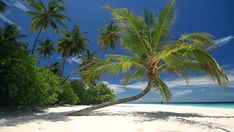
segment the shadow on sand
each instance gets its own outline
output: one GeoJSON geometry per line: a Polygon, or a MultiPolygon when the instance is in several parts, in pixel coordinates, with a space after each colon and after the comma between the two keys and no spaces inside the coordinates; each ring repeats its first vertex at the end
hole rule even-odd
{"type": "MultiPolygon", "coordinates": [[[[214,126],[214,124],[208,122],[204,123],[193,120],[190,118],[215,118],[217,119],[222,118],[227,119],[234,118],[234,116],[213,116],[203,115],[191,113],[185,113],[165,112],[161,111],[155,112],[117,112],[105,111],[101,110],[103,111],[96,111],[89,114],[88,116],[123,116],[136,117],[135,122],[138,123],[148,121],[160,120],[164,120],[166,121],[172,119],[179,122],[179,123],[183,123],[192,125],[196,125],[203,126],[214,129],[218,129],[226,132],[230,132],[230,131],[224,128],[218,126],[214,126]]],[[[69,113],[74,112],[72,111],[62,112],[58,112],[46,113],[44,108],[44,110],[37,111],[31,112],[25,112],[19,111],[15,112],[11,112],[3,113],[5,112],[0,112],[0,126],[13,126],[28,123],[32,121],[41,121],[41,120],[53,122],[62,121],[66,122],[70,120],[68,116],[65,116],[69,113]]],[[[79,116],[76,117],[79,118],[79,116]]]]}
{"type": "Polygon", "coordinates": [[[211,118],[220,119],[222,118],[227,119],[234,118],[234,116],[213,116],[203,115],[192,113],[184,113],[166,112],[161,111],[155,112],[135,112],[131,113],[125,112],[126,113],[120,112],[116,112],[114,113],[106,111],[107,112],[103,112],[99,111],[101,112],[95,112],[89,115],[90,116],[126,116],[137,117],[141,117],[134,120],[138,123],[147,121],[164,120],[166,121],[172,118],[176,121],[180,123],[184,123],[186,124],[204,126],[213,129],[218,129],[227,132],[232,132],[228,130],[219,126],[215,126],[214,124],[207,122],[205,122],[205,123],[193,120],[190,118],[211,118]]]}
{"type": "Polygon", "coordinates": [[[53,122],[61,121],[65,121],[65,122],[69,121],[69,117],[65,115],[75,111],[59,112],[54,112],[48,113],[46,112],[46,108],[42,108],[44,109],[28,110],[21,110],[5,111],[1,111],[0,114],[0,126],[14,126],[23,124],[32,122],[33,121],[41,121],[41,120],[53,122]]]}

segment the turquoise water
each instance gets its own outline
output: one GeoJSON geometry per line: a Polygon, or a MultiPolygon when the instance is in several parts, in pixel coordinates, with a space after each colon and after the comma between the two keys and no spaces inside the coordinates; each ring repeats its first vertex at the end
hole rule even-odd
{"type": "Polygon", "coordinates": [[[183,106],[192,106],[201,107],[205,107],[220,108],[230,108],[234,109],[234,104],[171,104],[169,105],[183,106]]]}
{"type": "Polygon", "coordinates": [[[227,108],[234,109],[234,102],[230,103],[212,103],[214,102],[210,103],[185,103],[179,102],[181,103],[171,103],[163,104],[156,102],[131,102],[131,104],[155,104],[168,105],[183,106],[188,106],[203,107],[218,108],[227,108]]]}

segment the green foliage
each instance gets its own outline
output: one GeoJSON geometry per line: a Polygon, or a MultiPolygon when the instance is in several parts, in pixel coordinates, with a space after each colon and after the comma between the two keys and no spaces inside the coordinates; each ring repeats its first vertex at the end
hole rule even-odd
{"type": "Polygon", "coordinates": [[[61,73],[61,67],[59,62],[54,62],[47,68],[49,68],[51,72],[57,75],[60,75],[61,73]]]}
{"type": "Polygon", "coordinates": [[[120,42],[120,34],[121,30],[118,25],[113,22],[115,21],[108,21],[104,26],[100,28],[100,35],[98,37],[98,43],[100,43],[101,44],[101,48],[105,50],[106,50],[108,46],[109,47],[113,50],[115,49],[115,47],[116,43],[120,42]]]}
{"type": "Polygon", "coordinates": [[[78,80],[75,80],[71,81],[71,86],[78,97],[79,97],[80,101],[78,104],[86,105],[95,104],[99,104],[110,101],[114,100],[116,96],[114,94],[113,90],[110,89],[107,85],[102,83],[98,83],[98,84],[93,86],[87,87],[81,82],[78,80]]]}
{"type": "Polygon", "coordinates": [[[45,4],[40,0],[37,1],[33,0],[31,1],[26,1],[29,5],[35,11],[31,12],[27,12],[28,15],[32,17],[31,31],[35,31],[39,29],[40,27],[43,31],[44,30],[49,26],[51,26],[57,33],[58,27],[59,26],[66,27],[64,24],[64,22],[67,18],[69,21],[69,17],[66,16],[62,13],[66,12],[66,8],[60,4],[64,2],[61,0],[49,0],[47,5],[45,4]]]}
{"type": "Polygon", "coordinates": [[[74,93],[73,86],[72,88],[70,83],[66,83],[63,87],[63,91],[62,94],[59,95],[59,99],[58,103],[61,104],[77,104],[79,101],[79,99],[75,92],[74,93]]]}
{"type": "Polygon", "coordinates": [[[102,83],[99,83],[95,86],[91,87],[87,90],[88,94],[88,103],[91,104],[100,104],[102,103],[111,101],[115,99],[117,97],[114,94],[113,90],[110,89],[106,84],[102,83]]]}
{"type": "Polygon", "coordinates": [[[58,40],[58,44],[57,51],[62,55],[61,72],[61,77],[62,75],[64,70],[65,64],[67,58],[73,56],[78,56],[82,54],[87,48],[87,45],[86,45],[88,41],[87,37],[86,39],[83,32],[81,32],[79,26],[76,24],[75,23],[73,30],[71,32],[68,30],[64,30],[66,31],[62,32],[64,36],[60,39],[58,40]]]}
{"type": "Polygon", "coordinates": [[[58,94],[60,94],[61,90],[60,83],[60,79],[55,75],[45,68],[40,68],[35,65],[35,57],[29,54],[26,48],[24,43],[17,41],[17,37],[21,36],[18,30],[17,32],[15,28],[11,26],[7,26],[6,28],[0,30],[0,74],[1,78],[0,79],[0,105],[37,105],[52,104],[56,102],[58,94]],[[8,32],[12,32],[11,34],[8,32]]]}
{"type": "Polygon", "coordinates": [[[72,81],[71,82],[71,86],[73,89],[76,95],[79,97],[80,101],[77,103],[83,105],[87,104],[91,104],[87,101],[89,101],[89,95],[88,95],[86,86],[80,81],[78,80],[74,80],[72,81]]]}
{"type": "Polygon", "coordinates": [[[53,54],[55,50],[53,44],[52,39],[51,41],[48,37],[45,41],[41,41],[39,44],[40,48],[39,46],[38,51],[39,55],[43,56],[44,58],[49,57],[53,54]]]}
{"type": "Polygon", "coordinates": [[[105,60],[98,59],[94,65],[84,68],[85,77],[83,75],[84,80],[89,83],[97,76],[108,73],[109,74],[119,74],[123,73],[127,76],[122,80],[125,86],[128,82],[135,79],[148,79],[153,80],[154,85],[160,92],[166,102],[170,99],[171,95],[170,91],[166,84],[160,79],[161,72],[168,71],[179,76],[188,82],[188,73],[195,72],[202,73],[210,77],[221,86],[227,86],[229,82],[227,77],[219,65],[206,49],[208,49],[213,46],[214,42],[212,36],[206,33],[198,32],[188,34],[184,34],[178,39],[174,38],[170,33],[170,29],[175,19],[175,13],[174,9],[175,5],[175,0],[170,0],[160,12],[158,16],[155,16],[153,12],[145,11],[144,16],[140,16],[126,8],[117,8],[103,7],[112,11],[112,15],[114,18],[120,29],[121,38],[120,38],[122,47],[132,53],[128,56],[122,55],[109,55],[105,60]]]}
{"type": "Polygon", "coordinates": [[[84,33],[81,32],[79,26],[76,24],[75,23],[73,30],[71,32],[68,30],[62,32],[64,36],[64,37],[58,40],[58,46],[57,50],[62,54],[62,57],[68,57],[72,56],[81,55],[87,48],[86,43],[87,45],[88,40],[89,39],[85,38],[84,33]]]}

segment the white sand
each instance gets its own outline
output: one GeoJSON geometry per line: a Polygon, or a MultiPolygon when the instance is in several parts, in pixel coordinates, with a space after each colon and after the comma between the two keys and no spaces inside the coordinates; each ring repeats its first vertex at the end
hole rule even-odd
{"type": "Polygon", "coordinates": [[[88,116],[84,116],[70,117],[64,115],[72,111],[81,109],[87,106],[79,106],[57,107],[50,108],[45,110],[45,112],[40,112],[32,114],[22,115],[18,116],[14,115],[0,115],[0,132],[234,132],[234,109],[213,108],[182,106],[159,105],[143,104],[120,104],[122,105],[113,106],[98,110],[94,112],[88,116]]]}

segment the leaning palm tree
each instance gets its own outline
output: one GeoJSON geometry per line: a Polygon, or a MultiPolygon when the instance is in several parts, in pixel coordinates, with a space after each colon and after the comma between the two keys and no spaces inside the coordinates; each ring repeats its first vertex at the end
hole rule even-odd
{"type": "Polygon", "coordinates": [[[170,27],[174,20],[174,5],[175,1],[171,0],[162,10],[157,18],[152,13],[146,12],[145,17],[137,16],[131,11],[125,8],[109,8],[112,12],[113,16],[120,26],[122,31],[121,43],[123,48],[133,53],[128,55],[111,55],[105,60],[99,60],[98,65],[86,68],[86,80],[91,80],[94,76],[105,73],[112,73],[117,74],[124,73],[128,75],[123,80],[125,86],[131,81],[137,79],[147,79],[147,86],[142,92],[134,96],[121,99],[89,107],[70,114],[68,115],[84,115],[94,110],[109,106],[139,99],[148,93],[152,87],[160,91],[161,94],[165,101],[169,100],[171,96],[170,90],[164,81],[161,79],[160,74],[165,71],[171,72],[188,81],[188,72],[197,72],[197,71],[209,76],[221,86],[228,86],[228,79],[227,77],[213,57],[208,53],[207,48],[214,43],[211,35],[204,33],[191,33],[182,35],[177,39],[170,34],[170,27]]]}
{"type": "Polygon", "coordinates": [[[79,26],[76,23],[72,31],[71,32],[67,30],[63,32],[64,37],[58,40],[58,45],[57,50],[62,56],[61,71],[61,75],[63,75],[63,73],[65,65],[66,60],[68,57],[77,56],[81,55],[87,48],[86,43],[87,45],[88,40],[80,30],[79,26]]]}
{"type": "Polygon", "coordinates": [[[6,11],[7,7],[6,3],[2,0],[0,0],[0,12],[2,12],[6,11]]]}
{"type": "Polygon", "coordinates": [[[98,37],[98,44],[99,42],[101,44],[101,48],[105,50],[109,47],[113,50],[115,49],[115,45],[120,42],[120,30],[121,30],[118,25],[115,24],[114,21],[108,21],[104,26],[100,28],[100,35],[98,37]]]}
{"type": "Polygon", "coordinates": [[[63,14],[66,10],[66,7],[59,5],[64,1],[62,0],[49,0],[47,6],[40,0],[36,1],[34,0],[32,1],[28,1],[29,5],[36,11],[32,12],[27,12],[28,15],[32,17],[31,31],[33,31],[33,32],[38,30],[38,32],[34,42],[33,47],[31,52],[34,53],[40,35],[42,31],[46,30],[48,26],[52,27],[52,28],[56,33],[58,30],[58,26],[62,26],[62,27],[66,28],[64,22],[67,18],[69,21],[69,18],[63,14]]]}
{"type": "Polygon", "coordinates": [[[40,58],[37,65],[39,65],[41,61],[42,57],[47,58],[49,58],[54,52],[55,51],[52,40],[51,41],[48,37],[45,41],[41,41],[39,44],[40,47],[37,49],[38,51],[39,56],[40,54],[40,58]]]}

